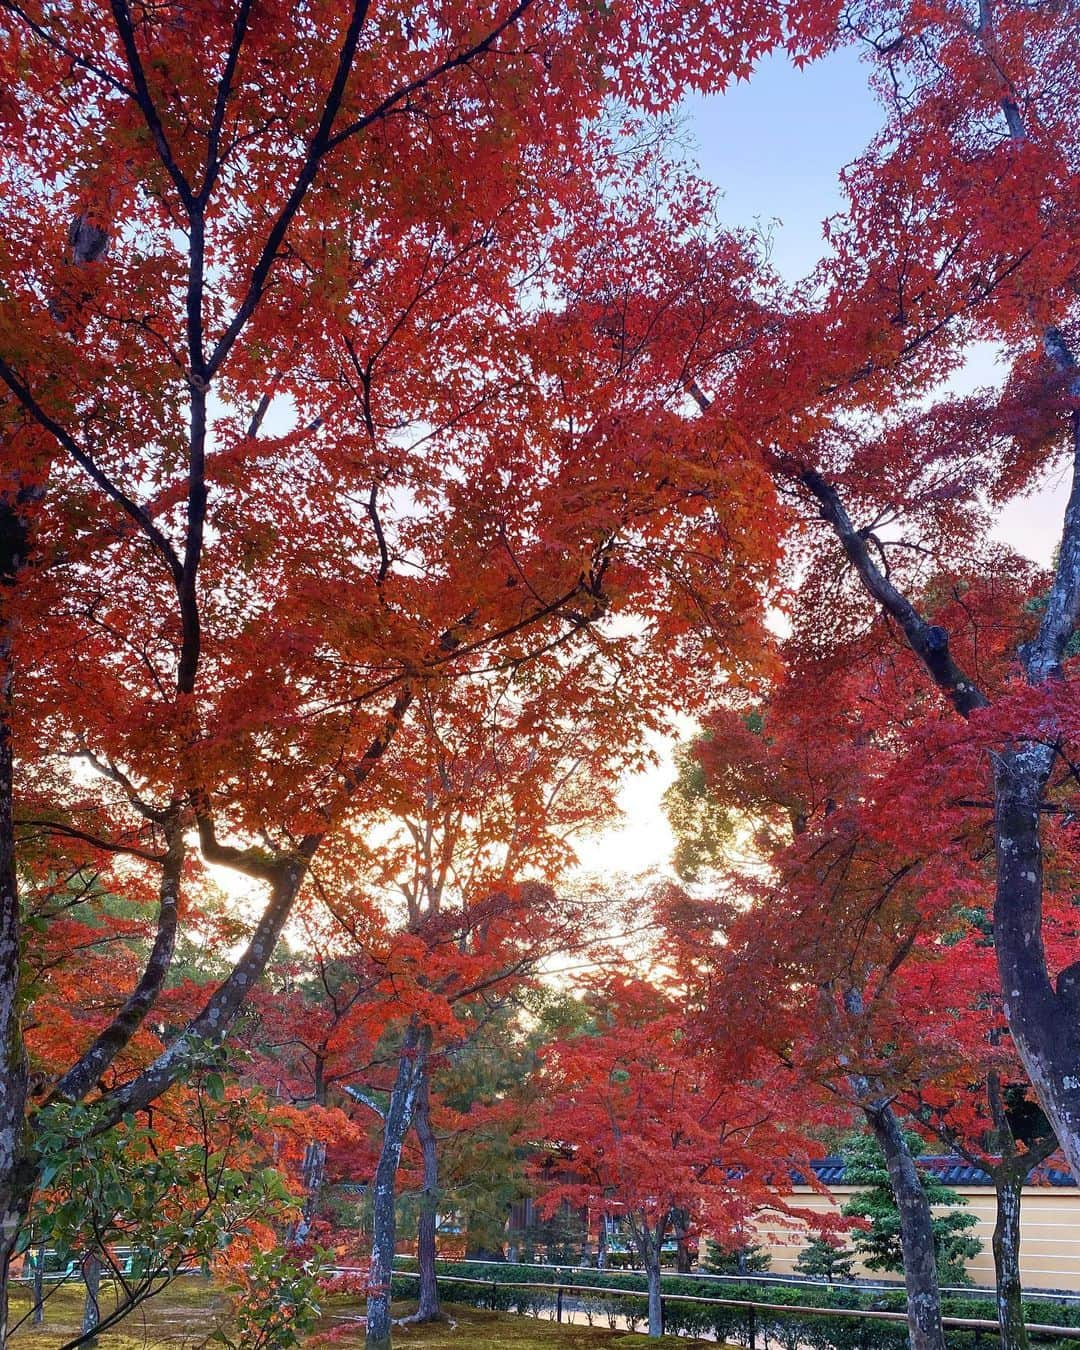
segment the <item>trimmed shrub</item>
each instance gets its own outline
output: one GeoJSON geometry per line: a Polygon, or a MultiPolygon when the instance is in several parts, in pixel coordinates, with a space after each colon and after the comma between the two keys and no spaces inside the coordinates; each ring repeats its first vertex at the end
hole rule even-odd
{"type": "MultiPolygon", "coordinates": [[[[579,1290],[565,1295],[565,1308],[586,1308],[594,1323],[617,1325],[621,1318],[632,1328],[646,1321],[646,1299],[629,1295],[646,1293],[645,1277],[639,1272],[525,1265],[439,1261],[440,1297],[449,1302],[532,1315],[553,1314],[558,1286],[575,1285],[579,1290]],[[551,1290],[508,1288],[515,1283],[551,1285],[551,1290]],[[590,1289],[620,1292],[590,1293],[590,1289]]],[[[904,1312],[905,1291],[772,1283],[740,1282],[671,1274],[662,1277],[667,1331],[690,1337],[713,1333],[720,1342],[749,1345],[750,1316],[749,1309],[702,1302],[706,1298],[832,1309],[866,1309],[904,1312]]],[[[754,1311],[758,1345],[764,1333],[787,1350],[906,1350],[907,1336],[905,1324],[798,1312],[789,1314],[759,1308],[754,1311]]],[[[1080,1327],[1080,1305],[1038,1299],[1024,1305],[1028,1322],[1080,1327]]],[[[945,1316],[994,1319],[993,1299],[958,1296],[942,1299],[945,1316]]],[[[953,1329],[946,1333],[950,1350],[975,1350],[976,1332],[953,1329]]],[[[392,1286],[394,1298],[415,1297],[417,1281],[397,1275],[392,1286]]],[[[1041,1341],[1054,1350],[1076,1350],[1076,1341],[1041,1341]]],[[[416,1269],[413,1258],[398,1258],[398,1269],[416,1269]]],[[[992,1344],[992,1333],[984,1333],[980,1345],[992,1344]]]]}

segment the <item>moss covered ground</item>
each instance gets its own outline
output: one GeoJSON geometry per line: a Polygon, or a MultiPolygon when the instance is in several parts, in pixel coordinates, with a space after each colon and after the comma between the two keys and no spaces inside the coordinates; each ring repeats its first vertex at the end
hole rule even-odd
{"type": "MultiPolygon", "coordinates": [[[[101,1335],[98,1340],[98,1350],[152,1350],[156,1347],[168,1347],[172,1350],[192,1350],[203,1345],[227,1311],[227,1297],[201,1278],[177,1280],[158,1296],[135,1310],[113,1331],[101,1335]]],[[[13,1339],[14,1346],[24,1345],[30,1350],[56,1350],[78,1333],[82,1315],[84,1292],[81,1283],[73,1282],[69,1285],[49,1286],[46,1291],[45,1326],[34,1328],[28,1320],[22,1322],[13,1339]]],[[[13,1286],[10,1304],[9,1326],[19,1323],[30,1310],[29,1294],[23,1286],[13,1286]]],[[[102,1282],[101,1305],[105,1312],[113,1305],[109,1284],[102,1282]]]]}
{"type": "MultiPolygon", "coordinates": [[[[651,1339],[644,1335],[597,1327],[559,1325],[548,1320],[450,1305],[446,1322],[423,1325],[405,1325],[394,1328],[394,1350],[487,1350],[566,1350],[629,1350],[633,1347],[668,1347],[681,1350],[708,1346],[708,1350],[724,1350],[715,1343],[674,1337],[651,1339]]],[[[341,1330],[332,1330],[326,1340],[327,1347],[359,1342],[359,1327],[356,1341],[341,1341],[341,1330]]],[[[399,1309],[395,1306],[395,1315],[404,1316],[410,1309],[404,1305],[399,1309]]],[[[320,1345],[320,1337],[315,1337],[313,1350],[320,1345]]]]}
{"type": "MultiPolygon", "coordinates": [[[[546,1350],[629,1350],[635,1346],[719,1349],[714,1343],[670,1337],[659,1340],[608,1328],[558,1325],[549,1321],[465,1307],[449,1307],[447,1322],[427,1325],[404,1325],[394,1329],[395,1350],[546,1350]]],[[[202,1279],[181,1280],[128,1316],[115,1330],[99,1336],[98,1350],[193,1350],[203,1346],[227,1313],[228,1296],[202,1279]]],[[[77,1334],[83,1307],[83,1286],[74,1283],[50,1291],[44,1328],[34,1328],[25,1320],[12,1342],[32,1350],[56,1350],[77,1334]]],[[[360,1315],[354,1299],[329,1300],[321,1329],[307,1342],[311,1350],[334,1350],[345,1345],[357,1350],[362,1344],[362,1327],[353,1321],[360,1315]]],[[[12,1293],[11,1324],[18,1322],[30,1310],[27,1291],[17,1286],[12,1293]]],[[[102,1287],[102,1308],[112,1306],[107,1286],[102,1287]]],[[[395,1315],[403,1317],[411,1310],[409,1305],[394,1306],[395,1315]]]]}

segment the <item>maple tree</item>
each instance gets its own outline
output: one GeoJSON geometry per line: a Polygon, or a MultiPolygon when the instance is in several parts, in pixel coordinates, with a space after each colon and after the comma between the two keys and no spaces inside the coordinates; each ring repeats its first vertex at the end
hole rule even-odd
{"type": "Polygon", "coordinates": [[[688,86],[721,86],[773,45],[818,46],[829,22],[814,7],[745,1],[725,12],[691,0],[575,6],[504,0],[480,8],[437,2],[422,13],[390,4],[130,6],[123,0],[33,0],[0,10],[0,119],[18,153],[4,158],[0,326],[3,719],[0,731],[0,1042],[1,1277],[34,1186],[18,966],[21,947],[12,793],[22,818],[39,822],[156,898],[151,953],[115,1016],[52,1084],[63,1101],[86,1098],[138,1033],[168,980],[191,867],[226,866],[266,897],[242,954],[159,1057],[102,1094],[101,1128],[147,1106],[177,1078],[192,1046],[220,1042],[265,966],[318,852],[361,820],[396,773],[393,744],[428,690],[499,674],[559,682],[575,708],[606,696],[633,728],[657,722],[672,672],[700,684],[693,625],[705,611],[732,673],[748,672],[759,656],[761,603],[776,559],[750,526],[770,509],[772,489],[730,436],[703,435],[680,414],[688,362],[704,377],[731,363],[759,320],[748,241],[708,229],[708,193],[663,159],[634,112],[663,113],[688,86]],[[608,618],[624,610],[645,620],[654,643],[616,634],[608,618]]]}
{"type": "Polygon", "coordinates": [[[439,1316],[435,1235],[439,1171],[437,1138],[432,1122],[432,1073],[445,1056],[456,1052],[510,996],[519,999],[545,957],[580,942],[580,904],[558,899],[550,887],[518,877],[556,877],[572,858],[571,837],[610,818],[611,762],[625,748],[616,726],[596,699],[586,718],[568,719],[557,681],[551,681],[534,695],[510,699],[501,687],[494,690],[494,707],[479,699],[470,719],[425,721],[401,745],[405,754],[415,740],[415,795],[396,798],[388,811],[393,832],[353,880],[354,887],[397,895],[404,906],[402,931],[388,941],[381,982],[392,990],[392,1011],[401,1027],[393,1083],[383,1083],[385,1104],[348,1088],[380,1115],[383,1139],[373,1174],[373,1244],[367,1319],[368,1346],[381,1345],[389,1333],[390,1266],[395,1246],[395,1178],[411,1125],[421,1151],[422,1193],[418,1222],[419,1297],[416,1320],[431,1320],[439,1316]]]}
{"type": "Polygon", "coordinates": [[[525,883],[431,916],[399,937],[391,949],[385,977],[394,994],[384,1027],[389,1052],[382,1074],[367,1075],[364,1090],[347,1089],[378,1118],[379,1146],[371,1173],[372,1243],[367,1285],[366,1345],[382,1347],[390,1338],[390,1271],[396,1245],[396,1206],[398,1173],[410,1127],[416,1131],[421,1157],[421,1199],[418,1240],[421,1282],[418,1318],[431,1321],[439,1312],[435,1272],[435,1224],[439,1177],[437,1139],[433,1123],[432,1078],[444,1056],[465,1042],[475,1028],[475,1012],[522,988],[540,961],[573,931],[572,918],[549,889],[534,883],[525,883]]]}
{"type": "Polygon", "coordinates": [[[655,975],[649,980],[614,974],[597,986],[589,998],[596,1024],[557,1042],[547,1050],[541,1087],[543,1105],[538,1123],[549,1151],[538,1165],[547,1179],[539,1203],[548,1214],[564,1204],[619,1218],[627,1228],[647,1275],[649,1335],[663,1334],[660,1267],[663,1243],[678,1230],[687,1236],[708,1232],[740,1239],[750,1215],[763,1207],[785,1208],[779,1197],[789,1186],[789,1167],[801,1162],[806,1172],[807,1145],[792,1117],[791,1085],[774,1069],[748,1073],[745,1061],[737,1071],[699,1052],[688,1036],[684,989],[655,975]]]}
{"type": "MultiPolygon", "coordinates": [[[[39,1285],[47,1248],[61,1269],[76,1258],[87,1288],[80,1344],[126,1317],[196,1263],[226,1279],[243,1272],[254,1251],[263,1250],[285,1259],[280,1243],[297,1208],[277,1168],[290,1158],[289,1121],[248,1083],[240,1087],[221,1047],[191,1047],[189,1062],[173,1087],[142,1118],[128,1117],[114,1130],[101,1131],[96,1102],[71,1104],[52,1094],[34,1113],[34,1153],[38,1185],[34,1206],[18,1241],[21,1250],[33,1236],[33,1271],[39,1285]],[[111,1281],[112,1295],[106,1300],[100,1291],[102,1276],[111,1281]]],[[[55,1083],[85,1044],[110,1022],[154,943],[137,885],[128,885],[122,898],[103,889],[104,877],[85,866],[71,875],[57,875],[57,860],[71,861],[47,834],[33,848],[25,838],[22,898],[35,943],[25,960],[25,988],[31,1012],[24,1029],[35,1084],[55,1083]]],[[[114,1060],[100,1087],[125,1081],[153,1061],[200,1005],[215,982],[215,957],[202,960],[199,944],[227,943],[243,925],[214,913],[213,897],[192,880],[186,917],[190,951],[178,950],[170,979],[149,1018],[114,1060]]],[[[35,1321],[43,1320],[45,1303],[35,1300],[35,1321]]]]}
{"type": "MultiPolygon", "coordinates": [[[[717,711],[696,751],[709,796],[703,806],[692,774],[682,784],[696,810],[675,818],[702,827],[687,854],[718,861],[714,841],[743,856],[740,890],[754,905],[729,925],[729,947],[716,958],[721,1007],[721,1026],[746,1002],[751,1025],[770,1027],[778,1053],[859,1106],[888,1157],[891,1136],[897,1151],[896,1197],[925,1209],[906,1182],[910,1150],[892,1132],[902,1110],[991,1173],[999,1201],[995,1250],[1003,1344],[1024,1344],[1018,1265],[1018,1198],[1023,1180],[1054,1146],[1052,1130],[1021,1141],[1011,1134],[1001,1095],[1007,1085],[1019,1105],[1023,1076],[1004,1023],[987,916],[993,904],[991,824],[985,817],[983,748],[957,732],[949,713],[926,701],[916,673],[869,632],[860,633],[822,654],[807,653],[799,632],[783,643],[785,672],[766,701],[717,711]]],[[[987,680],[1007,665],[1015,640],[1015,616],[1038,576],[1004,556],[982,560],[982,571],[933,579],[922,598],[934,618],[957,629],[957,653],[978,659],[987,680]]],[[[1050,959],[1065,965],[1076,946],[1074,834],[1068,828],[1047,837],[1045,933],[1050,959]]],[[[929,1228],[911,1221],[904,1245],[909,1286],[933,1248],[929,1228]]],[[[928,1265],[921,1274],[927,1307],[936,1297],[936,1280],[928,1265]]]]}
{"type": "MultiPolygon", "coordinates": [[[[1080,1048],[1073,1037],[1074,959],[1056,965],[1046,952],[1042,925],[1044,844],[1058,799],[1069,794],[1072,726],[1069,643],[1080,609],[1075,466],[1080,445],[1075,324],[1077,258],[1075,130],[1065,111],[1080,82],[1074,46],[1055,6],[983,2],[976,5],[855,4],[844,18],[874,61],[888,116],[883,132],[845,175],[851,207],[829,227],[834,251],[814,279],[824,290],[797,292],[748,388],[735,396],[739,423],[749,435],[757,407],[757,439],[804,517],[790,554],[807,572],[792,601],[796,624],[816,650],[876,612],[875,640],[891,649],[901,643],[967,735],[983,772],[977,799],[993,800],[996,853],[995,946],[1006,1017],[1023,1062],[1074,1170],[1080,1169],[1080,1048]],[[1007,662],[985,671],[977,654],[963,657],[963,607],[951,625],[936,619],[922,589],[928,575],[991,553],[989,508],[1033,483],[1046,466],[1065,459],[1075,470],[1055,565],[1036,610],[1032,592],[1019,597],[1007,662]],[[977,338],[1002,344],[1011,366],[1004,390],[958,397],[941,388],[977,338]],[[838,578],[833,563],[838,547],[848,572],[838,578]]],[[[730,393],[703,388],[707,415],[733,416],[730,393]]]]}
{"type": "Polygon", "coordinates": [[[776,1055],[809,1082],[819,1082],[864,1117],[886,1160],[899,1209],[912,1344],[932,1344],[942,1335],[931,1213],[894,1106],[895,1085],[914,1061],[926,1073],[934,1059],[929,1046],[914,1046],[895,1010],[896,973],[910,958],[922,928],[936,928],[970,891],[971,838],[950,818],[930,816],[925,830],[913,830],[901,791],[912,781],[925,785],[926,757],[917,753],[905,764],[903,749],[923,744],[927,729],[908,708],[909,674],[880,656],[873,644],[856,639],[839,656],[799,662],[791,639],[784,672],[765,703],[717,710],[698,749],[715,808],[736,816],[753,860],[736,884],[751,907],[729,913],[726,947],[714,954],[702,943],[697,957],[715,965],[712,1023],[729,1034],[732,1021],[770,1043],[776,1055]],[[890,717],[897,704],[910,716],[890,717]]]}
{"type": "MultiPolygon", "coordinates": [[[[440,1315],[435,1274],[435,1219],[441,1189],[441,1139],[447,1131],[499,1127],[500,1109],[445,1106],[435,1084],[505,1006],[508,994],[520,1001],[536,965],[573,932],[574,912],[532,882],[464,904],[454,902],[404,927],[359,925],[357,907],[352,905],[350,933],[307,931],[311,957],[295,954],[273,971],[270,988],[252,998],[252,1013],[238,1037],[253,1059],[246,1076],[293,1105],[288,1114],[293,1141],[307,1140],[303,1153],[283,1146],[278,1109],[278,1156],[290,1161],[305,1187],[304,1215],[294,1234],[294,1243],[351,1244],[321,1202],[325,1186],[364,1182],[371,1227],[370,1249],[361,1248],[369,1342],[389,1335],[390,1267],[397,1241],[399,1187],[419,1192],[418,1247],[421,1298],[413,1320],[432,1320],[440,1315]],[[416,1135],[416,1148],[410,1156],[409,1131],[416,1135]]],[[[347,912],[349,897],[337,898],[347,912]]]]}
{"type": "MultiPolygon", "coordinates": [[[[509,699],[502,685],[457,720],[420,718],[400,735],[399,754],[415,764],[415,773],[383,809],[379,847],[354,849],[313,868],[312,880],[325,914],[322,933],[309,921],[307,943],[316,956],[309,991],[284,1001],[256,999],[264,1009],[256,1039],[263,1042],[261,1080],[324,1109],[336,1084],[338,1103],[356,1104],[377,1123],[378,1142],[368,1156],[354,1146],[347,1152],[355,1175],[371,1177],[373,1231],[367,1319],[367,1343],[379,1346],[389,1334],[390,1265],[396,1242],[396,1183],[411,1128],[420,1147],[421,1197],[418,1220],[419,1302],[415,1320],[431,1320],[440,1314],[435,1270],[435,1228],[439,1178],[438,1142],[433,1124],[432,1077],[511,997],[520,1000],[543,959],[581,941],[580,903],[558,899],[550,887],[515,877],[557,875],[570,857],[570,836],[606,820],[612,808],[603,767],[612,753],[610,720],[601,716],[595,734],[581,721],[551,714],[564,706],[554,681],[535,697],[509,699]],[[289,1074],[279,1055],[284,1046],[300,1052],[300,1075],[289,1074]]],[[[311,1215],[326,1158],[326,1141],[311,1144],[305,1159],[311,1215]]]]}
{"type": "MultiPolygon", "coordinates": [[[[992,945],[978,927],[961,935],[947,934],[933,960],[921,962],[905,973],[902,995],[909,1034],[942,1046],[955,1046],[954,1064],[937,1050],[935,1072],[928,1078],[910,1077],[902,1100],[917,1125],[992,1179],[997,1211],[992,1241],[1002,1346],[1024,1350],[1029,1342],[1024,1320],[1020,1266],[1021,1194],[1023,1187],[1037,1183],[1047,1160],[1058,1151],[1057,1139],[1033,1096],[1005,1025],[993,962],[992,945]]],[[[1058,904],[1048,906],[1048,937],[1073,942],[1072,896],[1050,895],[1058,904]]],[[[1053,870],[1062,875],[1060,857],[1053,870]]]]}

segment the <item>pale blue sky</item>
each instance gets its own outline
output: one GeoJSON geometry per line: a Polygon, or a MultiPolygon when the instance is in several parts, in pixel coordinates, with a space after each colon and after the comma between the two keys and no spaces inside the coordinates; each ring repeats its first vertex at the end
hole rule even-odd
{"type": "Polygon", "coordinates": [[[696,144],[696,157],[705,176],[725,192],[723,215],[727,224],[746,225],[758,220],[764,228],[776,218],[773,264],[786,280],[794,281],[810,270],[822,253],[821,223],[844,205],[838,183],[839,171],[863,150],[882,122],[882,110],[867,86],[868,69],[853,49],[844,49],[799,70],[781,53],[762,61],[751,80],[731,87],[723,96],[693,96],[685,101],[686,128],[696,144]]]}

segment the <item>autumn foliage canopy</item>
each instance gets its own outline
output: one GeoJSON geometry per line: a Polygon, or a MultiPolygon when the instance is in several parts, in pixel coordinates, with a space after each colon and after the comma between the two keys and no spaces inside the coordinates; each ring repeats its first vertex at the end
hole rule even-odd
{"type": "Polygon", "coordinates": [[[201,1084],[234,1036],[249,1054],[248,1087],[278,1097],[278,1123],[242,1141],[247,1165],[280,1134],[291,1166],[318,1143],[389,1179],[390,1227],[374,1238],[371,1289],[388,1307],[394,1178],[403,1155],[433,1205],[425,1130],[469,1114],[431,1097],[432,1084],[514,1000],[538,995],[554,952],[605,965],[582,897],[567,895],[576,838],[614,818],[619,775],[642,766],[678,711],[701,719],[693,761],[728,855],[711,857],[712,919],[679,900],[663,907],[661,946],[581,1000],[594,1020],[534,1053],[547,1119],[520,1127],[575,1161],[545,1203],[620,1204],[644,1233],[737,1226],[817,1144],[792,1105],[886,1121],[894,1101],[922,1127],[986,1157],[1005,1084],[1029,1084],[1073,1169],[1080,1169],[1080,985],[1075,915],[1077,740],[1073,631],[1080,616],[1080,487],[1051,567],[1024,561],[992,532],[999,507],[1080,453],[1079,49],[1069,4],[651,0],[232,3],[27,0],[0,11],[0,505],[0,1182],[6,1263],[40,1180],[34,1132],[87,1103],[95,1140],[174,1096],[177,1138],[191,1145],[201,1084]],[[821,263],[802,281],[780,279],[758,232],[721,225],[720,197],[683,155],[671,122],[689,91],[719,92],[777,51],[798,66],[857,43],[883,107],[880,134],[841,175],[846,205],[825,227],[821,263]],[[975,343],[994,344],[1004,375],[996,389],[968,390],[962,372],[975,343]]]}

